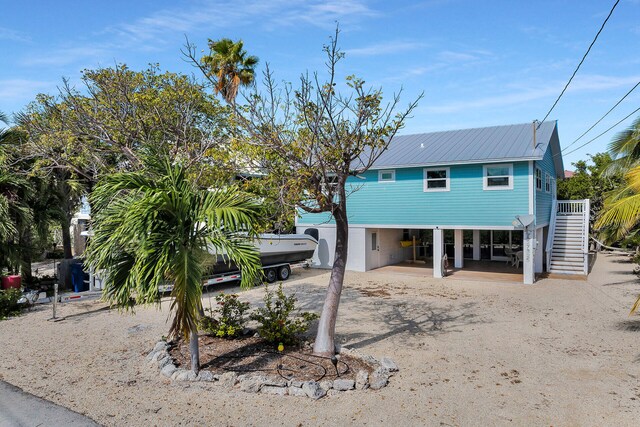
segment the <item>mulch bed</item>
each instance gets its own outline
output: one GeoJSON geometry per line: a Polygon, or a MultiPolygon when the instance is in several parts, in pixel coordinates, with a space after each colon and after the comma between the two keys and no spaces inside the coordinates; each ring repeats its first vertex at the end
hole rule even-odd
{"type": "MultiPolygon", "coordinates": [[[[234,339],[224,339],[207,335],[201,335],[199,341],[201,370],[208,370],[215,374],[221,374],[232,371],[238,374],[260,374],[271,377],[299,381],[319,381],[328,380],[332,381],[339,378],[355,380],[358,371],[364,370],[371,374],[372,367],[360,360],[347,355],[339,355],[337,364],[335,368],[330,358],[313,355],[310,347],[301,345],[285,347],[284,351],[279,352],[275,346],[257,337],[246,337],[234,339]]],[[[190,365],[188,342],[181,340],[169,349],[169,353],[174,360],[175,365],[180,368],[189,369],[190,365]]]]}

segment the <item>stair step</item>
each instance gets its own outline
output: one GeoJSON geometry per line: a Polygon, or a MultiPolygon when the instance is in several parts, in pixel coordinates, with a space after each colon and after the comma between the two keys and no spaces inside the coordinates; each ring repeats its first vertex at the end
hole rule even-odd
{"type": "Polygon", "coordinates": [[[573,271],[556,269],[550,269],[550,273],[554,274],[558,274],[577,275],[582,275],[584,274],[584,270],[577,271],[573,271]]]}
{"type": "Polygon", "coordinates": [[[583,262],[574,262],[552,261],[551,264],[551,268],[555,267],[567,269],[582,269],[584,264],[583,262]]]}
{"type": "Polygon", "coordinates": [[[551,260],[554,261],[554,260],[561,261],[570,261],[574,262],[577,261],[581,262],[584,260],[584,256],[581,254],[558,254],[557,256],[553,253],[551,260]]]}

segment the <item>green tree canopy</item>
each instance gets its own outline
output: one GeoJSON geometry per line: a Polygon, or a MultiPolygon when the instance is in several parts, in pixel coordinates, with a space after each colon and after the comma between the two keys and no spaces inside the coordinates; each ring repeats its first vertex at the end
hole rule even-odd
{"type": "Polygon", "coordinates": [[[173,283],[171,310],[174,314],[170,332],[171,336],[182,336],[191,340],[192,369],[197,373],[199,362],[197,325],[201,310],[202,280],[204,265],[216,254],[231,260],[242,269],[242,286],[252,285],[259,271],[259,255],[251,241],[259,220],[259,208],[250,196],[234,187],[226,187],[213,190],[200,188],[193,180],[183,162],[171,162],[167,156],[145,159],[141,171],[121,172],[105,176],[101,179],[91,195],[94,235],[86,253],[87,262],[97,270],[104,270],[106,286],[104,292],[105,300],[123,307],[129,307],[130,300],[145,304],[158,301],[160,285],[168,281],[173,283]]]}

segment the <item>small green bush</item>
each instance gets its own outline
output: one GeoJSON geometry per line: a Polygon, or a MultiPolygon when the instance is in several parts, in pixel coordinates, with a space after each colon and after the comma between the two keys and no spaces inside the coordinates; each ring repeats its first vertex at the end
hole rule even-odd
{"type": "Polygon", "coordinates": [[[217,305],[215,309],[209,308],[204,310],[211,314],[202,318],[200,324],[200,329],[206,332],[222,338],[234,338],[240,335],[243,331],[246,320],[245,314],[249,307],[249,303],[245,302],[241,302],[236,294],[226,294],[220,293],[216,298],[217,305]]]}
{"type": "Polygon", "coordinates": [[[300,335],[307,331],[311,322],[319,317],[316,313],[306,312],[299,312],[295,306],[297,300],[294,295],[287,296],[283,291],[281,283],[276,292],[270,292],[267,286],[265,286],[265,295],[264,300],[265,306],[257,309],[251,314],[251,319],[261,323],[258,329],[259,335],[269,342],[274,343],[293,344],[297,342],[300,335]]]}
{"type": "Polygon", "coordinates": [[[21,291],[17,289],[9,289],[7,290],[0,290],[0,320],[6,319],[8,317],[19,313],[21,308],[19,304],[17,303],[19,298],[21,297],[21,291]]]}

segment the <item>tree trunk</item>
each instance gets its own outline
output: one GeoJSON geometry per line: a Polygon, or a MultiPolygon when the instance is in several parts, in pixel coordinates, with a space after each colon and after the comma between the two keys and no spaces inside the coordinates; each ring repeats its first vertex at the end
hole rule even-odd
{"type": "Polygon", "coordinates": [[[199,350],[198,333],[197,326],[194,325],[191,330],[190,337],[190,341],[189,345],[191,362],[191,370],[197,375],[200,369],[199,360],[199,350]]]}
{"type": "Polygon", "coordinates": [[[29,287],[33,284],[32,269],[32,258],[31,254],[32,250],[32,236],[31,231],[27,226],[27,230],[21,230],[19,238],[20,256],[20,272],[23,278],[24,284],[29,287]]]}
{"type": "Polygon", "coordinates": [[[63,242],[64,258],[69,259],[73,258],[71,245],[70,226],[70,221],[66,217],[60,221],[62,237],[63,242]]]}
{"type": "Polygon", "coordinates": [[[313,349],[314,354],[326,356],[331,356],[335,354],[335,327],[346,267],[348,248],[348,219],[346,213],[346,201],[344,195],[341,194],[339,206],[333,213],[336,225],[336,234],[335,257],[332,269],[329,283],[313,349]]]}

